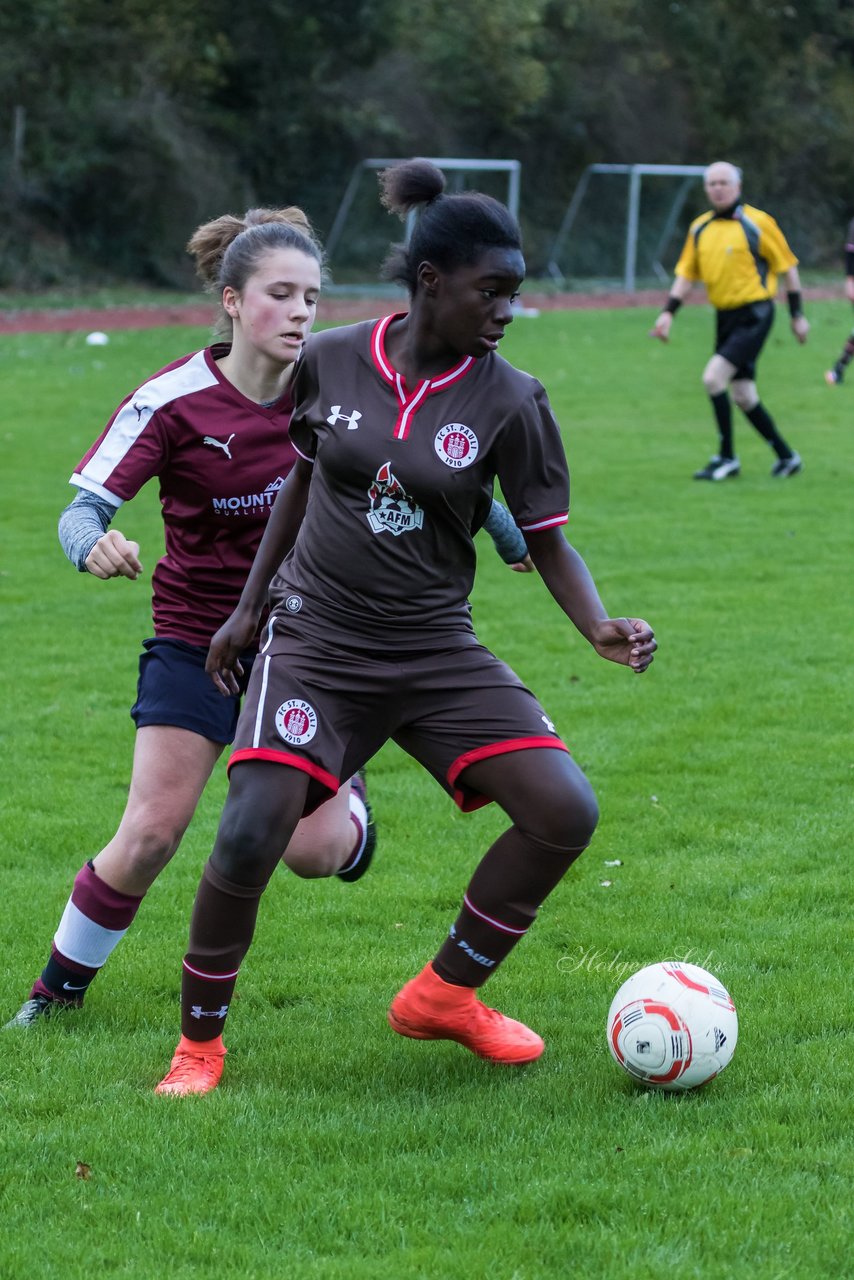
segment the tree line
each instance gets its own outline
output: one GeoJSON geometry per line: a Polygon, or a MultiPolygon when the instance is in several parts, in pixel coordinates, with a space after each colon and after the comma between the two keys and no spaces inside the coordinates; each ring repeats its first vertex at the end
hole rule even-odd
{"type": "MultiPolygon", "coordinates": [[[[301,204],[322,235],[329,229],[353,166],[365,156],[433,155],[519,159],[523,165],[521,214],[530,271],[542,271],[554,235],[585,165],[597,162],[697,164],[724,157],[744,167],[746,198],[777,215],[805,266],[838,266],[845,227],[854,210],[854,6],[850,1],[678,0],[326,0],[318,6],[287,0],[205,0],[32,0],[0,10],[0,206],[0,287],[30,287],[115,277],[179,286],[191,282],[183,246],[191,229],[208,217],[258,204],[301,204]]],[[[355,242],[364,233],[356,220],[350,233],[355,242]]],[[[398,234],[389,221],[384,238],[398,234]]]]}

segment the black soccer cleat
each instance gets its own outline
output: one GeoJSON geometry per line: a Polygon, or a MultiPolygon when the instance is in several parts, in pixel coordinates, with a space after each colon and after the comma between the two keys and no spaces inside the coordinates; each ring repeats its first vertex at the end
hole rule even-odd
{"type": "Polygon", "coordinates": [[[799,454],[793,453],[789,458],[783,459],[778,459],[773,466],[771,472],[772,477],[786,477],[794,475],[798,473],[802,470],[802,461],[799,454]]]}
{"type": "Polygon", "coordinates": [[[737,458],[724,458],[716,454],[704,467],[694,473],[693,478],[697,480],[719,481],[738,476],[740,472],[740,464],[737,458]]]}
{"type": "Polygon", "coordinates": [[[7,1030],[30,1027],[41,1021],[67,1009],[79,1007],[76,1003],[53,1000],[43,994],[37,994],[24,1002],[17,1014],[4,1025],[3,1030],[7,1030]]]}

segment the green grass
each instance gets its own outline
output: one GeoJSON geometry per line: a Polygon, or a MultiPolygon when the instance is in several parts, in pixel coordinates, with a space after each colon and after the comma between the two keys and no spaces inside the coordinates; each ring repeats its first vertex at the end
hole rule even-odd
{"type": "MultiPolygon", "coordinates": [[[[549,314],[513,325],[505,354],[544,380],[565,430],[574,483],[569,535],[587,559],[611,611],[647,616],[659,634],[660,656],[643,679],[599,660],[563,620],[537,578],[509,574],[484,542],[474,604],[479,633],[534,687],[596,787],[604,815],[594,843],[545,906],[536,928],[488,988],[492,1001],[538,1028],[549,1044],[542,1062],[520,1071],[493,1069],[453,1045],[399,1041],[384,1024],[387,1000],[438,947],[479,854],[503,825],[493,808],[464,818],[399,750],[386,747],[369,771],[381,842],[372,874],[355,887],[276,876],[237,992],[224,1085],[211,1098],[178,1102],[151,1095],[177,1038],[179,969],[191,903],[225,790],[219,770],[177,857],[150,892],[136,925],[92,990],[84,1012],[22,1034],[2,1033],[1,1277],[285,1277],[297,1280],[549,1280],[571,1276],[621,1280],[663,1271],[683,1277],[791,1280],[850,1275],[852,1036],[850,983],[851,669],[849,658],[853,388],[826,389],[821,376],[848,331],[844,305],[813,304],[810,345],[798,349],[781,314],[760,368],[766,402],[806,461],[801,477],[773,483],[767,448],[739,421],[740,480],[701,487],[689,475],[711,452],[713,429],[698,377],[712,338],[710,312],[686,307],[667,349],[644,337],[652,317],[638,311],[549,314]],[[604,1014],[624,974],[670,955],[710,966],[735,995],[741,1038],[733,1064],[709,1089],[683,1098],[645,1094],[617,1071],[604,1046],[604,1014]]],[[[120,396],[146,373],[205,340],[204,330],[165,329],[115,334],[107,348],[87,349],[80,334],[6,338],[0,350],[3,390],[4,533],[1,575],[5,669],[1,696],[3,1017],[12,1014],[40,968],[77,867],[112,835],[124,802],[133,737],[129,717],[139,640],[150,632],[147,582],[99,582],[71,571],[55,541],[56,516],[68,497],[66,478],[120,396]]],[[[162,542],[154,491],[122,511],[118,526],[139,539],[149,572],[162,542]]]]}

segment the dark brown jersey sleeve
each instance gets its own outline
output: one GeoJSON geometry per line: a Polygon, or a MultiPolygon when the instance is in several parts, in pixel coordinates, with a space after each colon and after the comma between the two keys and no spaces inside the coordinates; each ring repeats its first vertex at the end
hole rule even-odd
{"type": "Polygon", "coordinates": [[[523,398],[507,421],[496,444],[497,460],[496,473],[507,504],[518,526],[525,533],[560,525],[566,522],[569,508],[569,472],[560,430],[543,387],[532,378],[530,393],[523,398]]]}

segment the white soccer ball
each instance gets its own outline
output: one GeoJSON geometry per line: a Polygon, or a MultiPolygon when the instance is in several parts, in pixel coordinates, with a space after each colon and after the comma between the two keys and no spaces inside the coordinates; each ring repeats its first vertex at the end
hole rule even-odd
{"type": "Polygon", "coordinates": [[[107,345],[110,339],[106,333],[99,331],[89,332],[85,339],[86,345],[99,346],[107,345]]]}
{"type": "Polygon", "coordinates": [[[738,1021],[735,1006],[726,989],[710,972],[687,962],[667,961],[646,966],[631,977],[618,989],[608,1013],[607,1034],[609,1049],[616,1062],[632,1077],[648,1087],[669,1091],[686,1091],[705,1084],[721,1072],[731,1060],[737,1043],[738,1021]]]}

